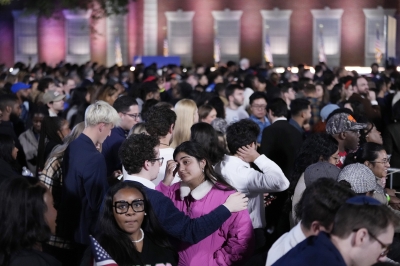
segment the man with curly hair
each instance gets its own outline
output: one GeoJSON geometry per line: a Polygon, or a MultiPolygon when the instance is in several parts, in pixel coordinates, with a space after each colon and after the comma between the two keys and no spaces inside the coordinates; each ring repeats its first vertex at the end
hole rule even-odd
{"type": "MultiPolygon", "coordinates": [[[[169,160],[173,160],[173,156],[174,148],[170,147],[173,139],[173,134],[175,123],[177,117],[174,111],[164,105],[156,105],[151,108],[147,111],[146,118],[145,127],[148,134],[154,136],[158,138],[160,142],[160,157],[163,157],[166,162],[169,160]]],[[[166,164],[160,165],[160,170],[158,174],[156,179],[153,180],[154,185],[158,185],[163,179],[165,174],[166,164]]],[[[172,183],[178,182],[180,180],[177,176],[172,183]]]]}
{"type": "Polygon", "coordinates": [[[221,205],[208,214],[196,219],[191,219],[176,208],[171,200],[160,192],[155,190],[155,185],[151,181],[155,179],[164,160],[160,155],[160,142],[157,137],[144,134],[133,134],[127,138],[125,142],[123,143],[119,152],[119,156],[125,169],[127,174],[124,178],[124,182],[136,182],[142,185],[144,190],[163,229],[170,235],[182,241],[194,244],[200,241],[213,233],[230,217],[231,213],[246,209],[248,200],[243,193],[235,193],[229,196],[225,203],[221,205]]]}
{"type": "Polygon", "coordinates": [[[264,155],[260,155],[256,150],[257,146],[256,143],[259,132],[259,126],[254,122],[248,119],[244,119],[232,124],[228,127],[226,136],[227,142],[231,155],[225,155],[223,160],[215,166],[215,170],[225,178],[225,180],[239,191],[245,194],[249,197],[248,211],[249,211],[256,237],[256,248],[262,248],[265,244],[265,234],[264,230],[266,226],[264,202],[264,193],[275,192],[286,190],[289,186],[289,182],[278,165],[264,155]],[[260,170],[259,172],[250,167],[250,163],[254,163],[260,170]]]}

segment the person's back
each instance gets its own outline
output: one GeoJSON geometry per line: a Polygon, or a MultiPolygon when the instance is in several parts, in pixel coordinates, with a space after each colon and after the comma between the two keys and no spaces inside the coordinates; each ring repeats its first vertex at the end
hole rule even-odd
{"type": "Polygon", "coordinates": [[[91,141],[83,132],[77,139],[72,142],[65,152],[63,159],[64,166],[63,167],[64,178],[63,183],[63,194],[60,212],[60,225],[66,226],[66,231],[60,235],[83,244],[84,243],[88,244],[87,240],[84,236],[94,232],[94,226],[98,215],[98,211],[100,207],[102,197],[108,188],[106,170],[106,166],[104,157],[95,147],[91,141]]]}
{"type": "Polygon", "coordinates": [[[383,205],[378,201],[370,197],[364,196],[357,196],[349,199],[341,207],[336,214],[332,231],[330,235],[324,232],[319,233],[317,236],[312,236],[304,240],[278,260],[274,265],[336,265],[371,265],[386,258],[390,245],[393,241],[394,227],[398,225],[397,219],[387,206],[383,205]]]}
{"type": "Polygon", "coordinates": [[[62,198],[59,211],[58,219],[57,235],[77,243],[80,247],[78,252],[83,252],[85,248],[79,245],[89,245],[89,234],[94,234],[101,202],[108,188],[105,160],[103,156],[96,148],[95,144],[102,143],[110,134],[112,127],[119,123],[119,117],[116,111],[108,104],[99,100],[86,109],[85,125],[86,127],[81,135],[69,145],[63,156],[63,177],[62,198]]]}
{"type": "Polygon", "coordinates": [[[267,111],[268,117],[272,124],[263,130],[260,150],[261,154],[265,155],[277,164],[282,170],[286,176],[290,176],[292,172],[296,153],[300,149],[303,139],[301,134],[298,130],[288,123],[286,118],[287,112],[287,107],[285,102],[281,99],[274,99],[267,104],[267,111]]]}
{"type": "Polygon", "coordinates": [[[296,208],[298,211],[297,216],[300,220],[298,224],[287,233],[281,236],[272,246],[268,252],[266,266],[270,266],[283,256],[293,248],[308,237],[313,235],[317,235],[321,232],[330,232],[335,215],[337,211],[346,200],[355,195],[355,194],[352,190],[333,179],[321,178],[308,185],[299,203],[296,208]]]}
{"type": "MultiPolygon", "coordinates": [[[[174,148],[170,147],[172,141],[175,123],[178,116],[169,107],[160,105],[155,105],[148,110],[146,117],[145,127],[148,134],[157,137],[160,141],[160,157],[164,158],[164,161],[168,161],[173,159],[174,148]]],[[[166,164],[161,165],[156,179],[151,181],[157,186],[163,179],[165,174],[166,164]]],[[[180,181],[179,177],[176,177],[173,183],[180,181]]]]}
{"type": "Polygon", "coordinates": [[[138,104],[135,100],[128,96],[119,97],[114,103],[113,107],[117,112],[121,120],[119,127],[113,128],[111,136],[107,138],[104,142],[102,146],[102,153],[105,158],[107,169],[107,176],[111,176],[114,171],[121,171],[122,165],[118,157],[118,151],[122,143],[126,138],[130,129],[140,121],[140,116],[138,104]]]}

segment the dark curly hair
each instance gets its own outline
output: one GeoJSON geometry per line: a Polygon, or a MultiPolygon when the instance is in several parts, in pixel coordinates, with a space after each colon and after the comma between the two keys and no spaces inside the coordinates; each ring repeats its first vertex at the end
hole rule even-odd
{"type": "Polygon", "coordinates": [[[299,179],[302,174],[306,169],[309,165],[316,163],[322,159],[326,161],[331,156],[338,150],[338,141],[330,135],[326,133],[316,133],[309,136],[303,143],[296,157],[295,162],[294,169],[292,174],[289,180],[290,182],[290,186],[288,191],[290,196],[293,195],[296,186],[299,179]]]}
{"type": "Polygon", "coordinates": [[[214,129],[209,123],[195,123],[191,128],[191,141],[194,141],[200,144],[208,155],[212,165],[216,164],[222,160],[225,153],[224,148],[219,145],[219,141],[217,132],[214,129]]]}
{"type": "Polygon", "coordinates": [[[171,249],[168,239],[166,234],[160,225],[146,194],[142,186],[130,181],[127,181],[118,183],[110,188],[105,196],[99,216],[99,228],[101,233],[97,238],[100,244],[120,266],[136,264],[144,265],[143,261],[140,258],[140,253],[137,251],[128,234],[119,227],[114,217],[113,199],[115,194],[122,189],[129,188],[138,190],[143,196],[146,215],[141,226],[145,232],[146,236],[150,238],[155,244],[163,248],[171,249]]]}
{"type": "Polygon", "coordinates": [[[141,170],[145,161],[151,161],[156,159],[157,154],[155,154],[154,149],[156,146],[160,145],[159,139],[157,137],[144,134],[131,134],[122,144],[119,151],[119,157],[124,167],[128,174],[132,174],[139,173],[141,170]]]}
{"type": "Polygon", "coordinates": [[[169,108],[164,106],[153,106],[147,111],[146,118],[145,127],[148,134],[154,136],[159,137],[167,135],[171,125],[175,124],[177,118],[176,113],[169,108]]]}
{"type": "Polygon", "coordinates": [[[38,179],[19,177],[6,179],[2,182],[0,188],[0,201],[2,204],[0,211],[0,265],[8,265],[7,262],[12,254],[23,249],[30,249],[38,243],[42,243],[46,241],[50,238],[51,232],[49,227],[45,219],[44,215],[47,210],[46,204],[44,201],[44,196],[47,191],[46,187],[42,185],[38,179]]]}
{"type": "Polygon", "coordinates": [[[253,121],[248,119],[243,119],[230,125],[227,129],[226,137],[229,150],[231,154],[235,154],[239,148],[254,143],[256,143],[260,130],[259,126],[253,121]]]}
{"type": "Polygon", "coordinates": [[[205,151],[199,143],[191,141],[186,141],[175,148],[173,155],[174,159],[176,158],[177,154],[181,152],[185,153],[190,156],[195,157],[198,162],[205,159],[206,163],[204,169],[204,173],[205,179],[210,181],[216,185],[218,189],[223,190],[236,190],[231,185],[226,182],[224,178],[215,172],[213,167],[205,151]]]}

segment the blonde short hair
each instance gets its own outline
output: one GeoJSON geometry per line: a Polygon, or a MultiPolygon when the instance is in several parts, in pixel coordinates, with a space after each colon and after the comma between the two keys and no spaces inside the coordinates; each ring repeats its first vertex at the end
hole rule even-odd
{"type": "Polygon", "coordinates": [[[111,105],[104,101],[98,101],[88,106],[85,112],[85,127],[95,126],[101,123],[111,124],[115,126],[118,126],[120,122],[120,118],[117,112],[111,105]]]}

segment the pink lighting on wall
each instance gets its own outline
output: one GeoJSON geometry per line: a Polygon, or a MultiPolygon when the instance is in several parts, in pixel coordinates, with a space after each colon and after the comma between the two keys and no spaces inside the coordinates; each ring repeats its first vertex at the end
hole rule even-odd
{"type": "Polygon", "coordinates": [[[47,19],[42,17],[38,19],[38,44],[39,62],[45,62],[53,67],[61,61],[65,59],[65,23],[64,18],[62,14],[58,14],[51,18],[47,19]]]}
{"type": "Polygon", "coordinates": [[[13,25],[12,20],[8,21],[0,21],[0,34],[1,38],[0,45],[0,64],[4,63],[7,67],[10,67],[14,65],[14,52],[13,25]]]}
{"type": "Polygon", "coordinates": [[[129,63],[132,63],[134,55],[138,55],[138,40],[142,40],[139,38],[138,23],[138,11],[139,5],[138,3],[134,1],[130,1],[128,8],[129,10],[128,15],[127,13],[128,19],[128,53],[129,63]]]}
{"type": "Polygon", "coordinates": [[[107,51],[106,28],[106,18],[101,18],[103,19],[94,20],[90,21],[92,27],[91,34],[90,42],[91,56],[91,61],[97,62],[97,63],[105,65],[107,60],[107,51]]]}

